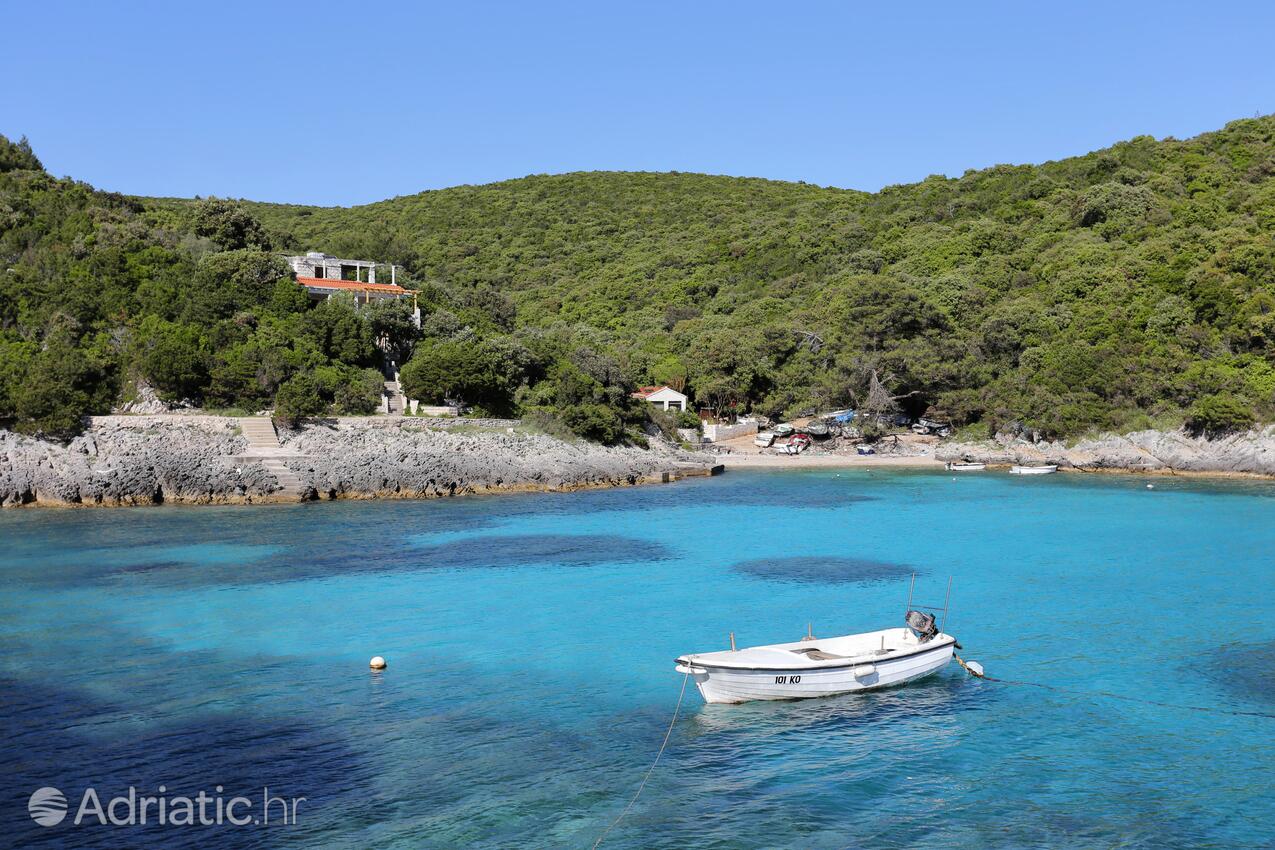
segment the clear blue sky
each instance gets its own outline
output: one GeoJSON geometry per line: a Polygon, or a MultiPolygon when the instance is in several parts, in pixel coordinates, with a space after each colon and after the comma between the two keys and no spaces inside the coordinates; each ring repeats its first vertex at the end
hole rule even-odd
{"type": "Polygon", "coordinates": [[[149,195],[212,195],[343,206],[452,185],[575,170],[680,170],[764,177],[866,189],[1005,162],[1036,162],[1078,154],[1139,134],[1185,137],[1275,109],[1275,4],[1191,3],[922,4],[678,2],[560,4],[555,2],[402,4],[218,3],[11,3],[6,8],[0,96],[0,133],[28,136],[48,169],[112,190],[149,195]]]}

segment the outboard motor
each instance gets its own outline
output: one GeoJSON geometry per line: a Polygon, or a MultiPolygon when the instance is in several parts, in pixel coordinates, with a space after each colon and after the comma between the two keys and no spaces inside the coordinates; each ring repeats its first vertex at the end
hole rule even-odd
{"type": "Polygon", "coordinates": [[[931,614],[911,609],[906,616],[906,624],[917,637],[920,643],[924,643],[935,637],[938,633],[935,623],[935,617],[931,614]]]}

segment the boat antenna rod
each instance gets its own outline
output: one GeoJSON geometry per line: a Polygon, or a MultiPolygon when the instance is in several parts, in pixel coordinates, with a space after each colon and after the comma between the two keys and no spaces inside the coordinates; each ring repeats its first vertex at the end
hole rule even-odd
{"type": "Polygon", "coordinates": [[[905,616],[912,611],[912,604],[916,575],[915,571],[911,576],[907,606],[906,605],[905,616]]]}

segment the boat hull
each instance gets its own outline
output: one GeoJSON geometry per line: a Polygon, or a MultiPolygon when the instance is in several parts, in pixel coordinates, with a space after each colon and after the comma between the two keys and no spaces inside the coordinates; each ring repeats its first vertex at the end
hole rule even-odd
{"type": "Polygon", "coordinates": [[[804,669],[745,669],[711,666],[697,661],[677,668],[690,674],[706,703],[740,703],[757,700],[787,700],[830,696],[896,686],[933,674],[949,664],[954,652],[954,642],[949,641],[930,648],[887,660],[868,662],[863,660],[836,667],[823,666],[804,669]]]}
{"type": "Polygon", "coordinates": [[[1046,466],[1014,466],[1010,469],[1011,474],[1028,475],[1039,475],[1056,473],[1058,468],[1055,464],[1046,466]]]}

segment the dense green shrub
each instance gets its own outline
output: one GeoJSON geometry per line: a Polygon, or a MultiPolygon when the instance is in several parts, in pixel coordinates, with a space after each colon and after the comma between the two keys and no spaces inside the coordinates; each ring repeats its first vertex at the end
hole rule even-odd
{"type": "Polygon", "coordinates": [[[0,135],[0,172],[19,170],[43,171],[43,166],[32,150],[30,145],[25,135],[16,143],[0,135]]]}
{"type": "Polygon", "coordinates": [[[314,340],[321,352],[332,361],[368,367],[379,360],[379,353],[376,346],[372,324],[362,310],[356,308],[352,298],[334,298],[322,302],[305,314],[305,325],[309,337],[314,340]]]}
{"type": "Polygon", "coordinates": [[[77,345],[70,331],[58,330],[47,338],[43,349],[35,353],[28,362],[21,378],[9,392],[14,427],[21,432],[59,439],[71,437],[81,429],[83,418],[89,410],[106,410],[118,391],[115,363],[109,340],[102,336],[84,339],[84,346],[77,345]]]}
{"type": "Polygon", "coordinates": [[[197,203],[194,210],[194,233],[209,238],[225,251],[232,251],[241,249],[268,250],[272,247],[270,238],[261,224],[243,205],[232,201],[210,198],[197,203]]]}
{"type": "Polygon", "coordinates": [[[484,412],[500,415],[511,411],[515,392],[525,374],[529,354],[517,342],[500,336],[487,339],[470,338],[421,342],[399,375],[403,390],[407,396],[433,404],[456,400],[479,408],[484,412]]]}
{"type": "Polygon", "coordinates": [[[283,383],[276,392],[273,418],[277,423],[289,427],[294,427],[307,418],[320,415],[327,410],[328,404],[320,394],[320,385],[314,376],[308,373],[302,373],[294,376],[283,383]]]}
{"type": "Polygon", "coordinates": [[[373,369],[360,369],[348,366],[328,366],[315,370],[315,376],[321,397],[332,406],[334,412],[347,415],[366,415],[376,413],[380,406],[384,390],[384,380],[382,374],[373,369]]]}
{"type": "Polygon", "coordinates": [[[1187,423],[1189,429],[1197,435],[1213,437],[1246,430],[1254,424],[1255,418],[1251,407],[1232,395],[1220,394],[1201,398],[1191,408],[1187,423]]]}
{"type": "Polygon", "coordinates": [[[195,399],[201,396],[208,383],[208,354],[203,337],[196,327],[167,321],[153,315],[145,317],[136,331],[134,358],[140,373],[162,398],[172,400],[195,399]]]}
{"type": "Polygon", "coordinates": [[[412,305],[407,299],[375,301],[366,312],[373,336],[379,342],[390,361],[401,366],[409,359],[416,343],[421,337],[421,331],[414,323],[412,316],[412,305]]]}
{"type": "Polygon", "coordinates": [[[571,432],[586,439],[606,444],[614,444],[620,442],[625,435],[624,421],[614,408],[600,404],[581,404],[553,410],[553,415],[560,419],[571,432]]]}

